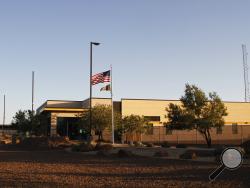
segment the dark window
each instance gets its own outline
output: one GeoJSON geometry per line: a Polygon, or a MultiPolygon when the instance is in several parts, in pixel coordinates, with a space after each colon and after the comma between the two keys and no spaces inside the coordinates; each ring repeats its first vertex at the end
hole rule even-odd
{"type": "Polygon", "coordinates": [[[216,133],[218,134],[222,134],[222,127],[220,125],[218,128],[217,126],[216,133]]]}
{"type": "Polygon", "coordinates": [[[232,126],[232,133],[234,134],[238,134],[238,127],[237,123],[233,123],[232,126]]]}
{"type": "Polygon", "coordinates": [[[145,119],[149,121],[160,121],[160,116],[144,116],[145,119]]]}
{"type": "Polygon", "coordinates": [[[172,130],[166,127],[166,135],[172,135],[172,130]]]}
{"type": "Polygon", "coordinates": [[[148,135],[153,135],[153,128],[154,130],[153,124],[149,124],[146,132],[148,135]]]}

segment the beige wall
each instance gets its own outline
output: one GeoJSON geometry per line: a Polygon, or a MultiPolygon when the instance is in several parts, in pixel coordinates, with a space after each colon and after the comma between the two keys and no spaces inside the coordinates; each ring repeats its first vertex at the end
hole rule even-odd
{"type": "MultiPolygon", "coordinates": [[[[205,143],[203,136],[194,130],[190,131],[173,131],[171,135],[166,135],[166,129],[163,125],[163,122],[167,122],[166,113],[166,107],[171,103],[180,104],[180,101],[171,100],[140,100],[122,99],[122,115],[124,116],[133,114],[137,115],[152,116],[160,116],[162,122],[152,122],[154,125],[154,135],[149,135],[145,134],[141,136],[142,141],[157,142],[168,141],[178,143],[205,143]]],[[[225,122],[226,124],[223,128],[222,134],[217,134],[216,129],[211,130],[211,134],[213,143],[235,144],[238,144],[245,140],[250,139],[250,103],[225,102],[225,106],[227,107],[228,114],[225,118],[225,122]],[[232,123],[238,123],[238,133],[233,135],[232,131],[232,123]]]]}
{"type": "MultiPolygon", "coordinates": [[[[161,118],[161,122],[167,122],[167,118],[165,117],[166,113],[166,106],[167,108],[170,103],[172,103],[180,105],[180,101],[172,100],[174,101],[168,100],[140,100],[122,99],[122,114],[123,116],[132,114],[148,116],[160,116],[161,118]]],[[[243,103],[229,102],[225,102],[225,106],[226,106],[228,112],[228,116],[225,117],[225,120],[226,124],[238,123],[243,124],[241,123],[249,122],[246,124],[250,124],[250,103],[243,103]]]]}

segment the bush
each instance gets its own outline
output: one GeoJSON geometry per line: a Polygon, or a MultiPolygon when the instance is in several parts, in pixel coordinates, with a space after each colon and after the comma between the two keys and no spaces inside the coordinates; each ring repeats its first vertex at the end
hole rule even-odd
{"type": "Polygon", "coordinates": [[[132,152],[131,151],[123,150],[125,149],[120,149],[117,154],[118,154],[119,159],[120,158],[129,157],[133,156],[132,152]]]}
{"type": "Polygon", "coordinates": [[[2,145],[5,145],[5,141],[0,141],[1,146],[2,145]]]}
{"type": "Polygon", "coordinates": [[[143,144],[147,146],[145,147],[154,147],[154,144],[152,143],[147,143],[143,144]]]}
{"type": "Polygon", "coordinates": [[[105,144],[97,143],[95,147],[95,150],[99,150],[108,151],[113,149],[113,148],[112,144],[105,144]]]}
{"type": "Polygon", "coordinates": [[[106,157],[110,155],[106,152],[108,151],[101,150],[97,152],[96,155],[102,157],[106,157]]]}
{"type": "Polygon", "coordinates": [[[142,142],[134,142],[134,146],[137,147],[143,147],[144,145],[143,146],[142,142]]]}
{"type": "Polygon", "coordinates": [[[154,156],[157,157],[168,157],[168,152],[164,151],[158,151],[156,152],[155,152],[154,156]]]}
{"type": "Polygon", "coordinates": [[[169,143],[166,141],[164,141],[161,145],[161,147],[168,148],[170,147],[169,143]]]}
{"type": "Polygon", "coordinates": [[[188,147],[184,144],[178,144],[177,143],[176,148],[185,148],[188,147]]]}
{"type": "Polygon", "coordinates": [[[92,144],[82,143],[83,144],[75,145],[72,147],[72,151],[79,152],[86,152],[93,151],[94,150],[94,146],[92,144]]]}
{"type": "Polygon", "coordinates": [[[196,154],[190,151],[188,151],[184,153],[179,156],[180,159],[192,159],[195,154],[195,158],[196,156],[196,154]]]}
{"type": "Polygon", "coordinates": [[[242,145],[243,150],[244,149],[245,154],[249,156],[250,154],[250,140],[245,141],[242,145]]]}
{"type": "Polygon", "coordinates": [[[223,146],[219,146],[215,148],[214,152],[214,156],[219,156],[220,157],[222,153],[225,149],[227,147],[223,146]]]}

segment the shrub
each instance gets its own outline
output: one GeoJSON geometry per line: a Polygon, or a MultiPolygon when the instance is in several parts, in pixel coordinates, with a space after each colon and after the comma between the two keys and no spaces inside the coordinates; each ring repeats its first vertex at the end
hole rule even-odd
{"type": "Polygon", "coordinates": [[[143,146],[142,142],[134,142],[134,146],[137,147],[143,147],[144,145],[143,146]]]}
{"type": "Polygon", "coordinates": [[[223,146],[219,146],[215,148],[214,152],[214,156],[219,156],[220,157],[222,153],[225,149],[227,147],[223,146]]]}
{"type": "Polygon", "coordinates": [[[108,155],[107,151],[101,150],[97,152],[96,155],[102,157],[107,157],[109,154],[108,155]]]}
{"type": "Polygon", "coordinates": [[[184,144],[178,144],[177,143],[176,148],[185,148],[188,147],[184,144]]]}
{"type": "Polygon", "coordinates": [[[119,159],[120,158],[129,157],[133,156],[132,152],[131,151],[123,150],[125,149],[120,149],[117,154],[118,154],[119,159]]]}
{"type": "Polygon", "coordinates": [[[161,147],[168,148],[170,147],[169,143],[166,141],[164,141],[161,145],[161,147]]]}
{"type": "Polygon", "coordinates": [[[180,159],[192,159],[193,153],[189,151],[188,151],[184,153],[179,156],[180,159]]]}
{"type": "Polygon", "coordinates": [[[94,150],[94,146],[92,144],[82,143],[83,144],[75,145],[72,147],[72,151],[81,152],[86,152],[93,151],[94,150]]]}
{"type": "Polygon", "coordinates": [[[154,144],[152,143],[145,143],[146,147],[154,147],[154,144]]]}
{"type": "Polygon", "coordinates": [[[155,152],[154,156],[157,157],[168,157],[168,152],[164,151],[158,151],[156,152],[155,152]]]}
{"type": "Polygon", "coordinates": [[[108,151],[113,149],[113,148],[112,144],[105,144],[97,143],[95,147],[95,150],[99,150],[108,151]]]}
{"type": "Polygon", "coordinates": [[[250,140],[245,141],[242,145],[243,150],[244,149],[245,154],[249,156],[250,154],[250,140]]]}
{"type": "Polygon", "coordinates": [[[1,146],[2,145],[5,145],[5,141],[0,141],[1,146]]]}

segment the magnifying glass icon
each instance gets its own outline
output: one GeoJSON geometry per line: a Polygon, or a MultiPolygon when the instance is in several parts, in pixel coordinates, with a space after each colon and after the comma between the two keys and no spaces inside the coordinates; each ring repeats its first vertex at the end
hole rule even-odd
{"type": "Polygon", "coordinates": [[[234,170],[238,168],[242,163],[242,155],[240,151],[238,149],[234,148],[226,148],[221,155],[221,165],[210,174],[209,177],[210,181],[212,181],[216,179],[217,177],[225,168],[230,170],[234,170]]]}

